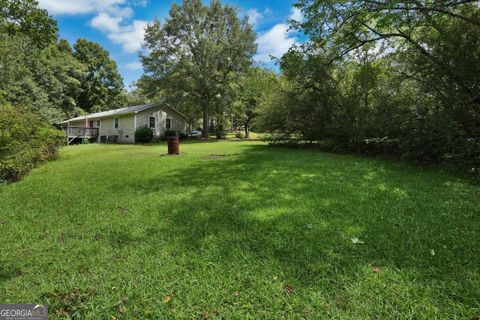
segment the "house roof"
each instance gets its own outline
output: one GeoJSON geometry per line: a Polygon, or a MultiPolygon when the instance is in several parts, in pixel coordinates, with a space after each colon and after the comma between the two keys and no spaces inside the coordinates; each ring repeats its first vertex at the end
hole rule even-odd
{"type": "MultiPolygon", "coordinates": [[[[73,118],[57,123],[60,124],[66,124],[69,122],[78,121],[88,119],[102,118],[107,117],[126,114],[135,113],[160,105],[162,102],[155,103],[133,106],[110,110],[102,112],[94,113],[73,118]]],[[[188,117],[168,104],[163,101],[163,104],[188,120],[188,117]]]]}

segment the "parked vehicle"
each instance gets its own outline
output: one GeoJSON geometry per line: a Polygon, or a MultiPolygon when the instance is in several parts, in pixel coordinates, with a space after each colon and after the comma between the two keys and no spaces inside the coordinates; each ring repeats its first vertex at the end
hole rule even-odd
{"type": "Polygon", "coordinates": [[[187,136],[190,138],[197,138],[202,136],[202,131],[197,130],[193,130],[189,132],[187,132],[187,136]]]}

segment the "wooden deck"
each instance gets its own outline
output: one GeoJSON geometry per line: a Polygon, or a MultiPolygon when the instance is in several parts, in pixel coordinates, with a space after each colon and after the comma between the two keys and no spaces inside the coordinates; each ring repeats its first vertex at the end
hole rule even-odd
{"type": "Polygon", "coordinates": [[[68,137],[68,144],[69,144],[75,139],[80,138],[93,139],[97,139],[99,134],[99,128],[91,127],[73,127],[69,126],[65,131],[68,137]]]}

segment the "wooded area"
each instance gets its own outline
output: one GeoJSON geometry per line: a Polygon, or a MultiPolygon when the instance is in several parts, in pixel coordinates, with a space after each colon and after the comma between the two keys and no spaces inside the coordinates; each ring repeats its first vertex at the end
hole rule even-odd
{"type": "MultiPolygon", "coordinates": [[[[46,126],[63,119],[83,114],[164,99],[188,116],[191,129],[201,128],[206,139],[213,130],[220,139],[228,128],[243,130],[247,137],[250,129],[269,133],[271,142],[293,144],[313,143],[330,151],[359,152],[400,156],[420,163],[450,163],[477,171],[480,162],[480,11],[477,1],[460,1],[427,0],[342,1],[300,0],[295,6],[304,14],[301,21],[289,21],[303,39],[302,44],[291,48],[283,57],[278,57],[279,72],[266,69],[255,62],[256,35],[247,17],[241,18],[236,8],[215,0],[206,5],[200,0],[184,0],[179,4],[172,4],[168,17],[162,21],[156,19],[147,26],[143,51],[139,53],[145,73],[133,86],[133,91],[126,91],[116,63],[100,45],[85,39],[78,39],[72,46],[65,40],[59,39],[56,21],[33,0],[0,0],[0,105],[5,106],[18,106],[40,118],[46,126]]],[[[1,133],[4,140],[12,139],[16,133],[1,133]]],[[[2,146],[3,153],[16,154],[2,146]]],[[[5,127],[2,132],[12,130],[5,127]]]]}
{"type": "Polygon", "coordinates": [[[296,138],[309,141],[321,141],[333,150],[394,154],[425,163],[448,162],[470,164],[478,168],[480,157],[480,12],[477,1],[401,1],[397,0],[379,1],[317,1],[301,0],[298,4],[306,19],[293,25],[310,39],[303,46],[293,49],[281,59],[282,87],[271,95],[275,102],[266,104],[260,125],[276,134],[278,139],[285,140],[296,138]]]}

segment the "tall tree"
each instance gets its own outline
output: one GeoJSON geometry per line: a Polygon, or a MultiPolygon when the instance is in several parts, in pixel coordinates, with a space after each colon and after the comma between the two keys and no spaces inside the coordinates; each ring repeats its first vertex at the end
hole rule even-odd
{"type": "Polygon", "coordinates": [[[379,1],[367,0],[355,1],[333,0],[299,0],[296,6],[301,9],[305,17],[304,22],[293,22],[296,26],[301,28],[315,42],[328,45],[336,49],[333,53],[338,54],[332,58],[340,58],[352,51],[369,43],[387,40],[398,40],[397,45],[402,42],[411,46],[428,58],[433,59],[421,36],[427,31],[436,31],[440,32],[444,29],[438,22],[445,19],[452,21],[464,21],[471,27],[480,27],[480,21],[478,15],[478,0],[453,0],[449,1],[441,0],[383,0],[379,1]]]}
{"type": "Polygon", "coordinates": [[[249,66],[256,51],[255,34],[246,18],[241,20],[237,17],[237,11],[231,6],[221,4],[219,0],[214,0],[206,7],[201,0],[183,0],[181,5],[173,4],[170,9],[169,16],[163,24],[157,19],[146,28],[145,43],[149,53],[141,56],[147,76],[154,84],[155,90],[174,90],[183,92],[189,100],[194,99],[201,109],[203,121],[203,137],[209,137],[209,117],[215,106],[217,98],[227,94],[229,84],[237,79],[240,73],[245,71],[249,66]]]}
{"type": "Polygon", "coordinates": [[[389,0],[376,1],[300,0],[298,6],[306,18],[300,23],[293,23],[309,36],[309,41],[300,47],[291,50],[281,59],[281,68],[287,82],[270,100],[262,110],[261,117],[270,132],[283,139],[297,138],[301,140],[319,141],[335,150],[396,154],[422,162],[450,161],[456,163],[478,165],[480,158],[480,10],[474,1],[417,0],[413,1],[389,0]]]}
{"type": "Polygon", "coordinates": [[[57,39],[57,32],[58,30],[56,21],[49,16],[47,11],[39,8],[38,6],[38,2],[34,0],[0,0],[0,32],[6,34],[13,35],[22,34],[29,37],[37,47],[44,48],[48,46],[57,39]]]}
{"type": "Polygon", "coordinates": [[[257,111],[264,95],[270,91],[272,87],[278,84],[276,76],[273,72],[258,68],[251,68],[248,73],[242,76],[238,84],[237,93],[235,104],[238,107],[237,112],[239,119],[243,124],[246,138],[249,138],[251,124],[257,114],[257,111]]]}
{"type": "Polygon", "coordinates": [[[69,52],[62,49],[54,43],[43,49],[36,47],[30,38],[20,34],[15,35],[7,35],[0,39],[0,94],[8,102],[14,105],[30,106],[32,110],[38,111],[44,118],[50,122],[58,121],[78,112],[77,101],[81,90],[80,81],[84,72],[84,66],[73,57],[69,52]]]}
{"type": "Polygon", "coordinates": [[[32,110],[37,112],[50,122],[58,121],[75,112],[76,103],[80,89],[80,79],[84,70],[82,65],[72,56],[71,48],[67,41],[61,40],[57,43],[57,30],[56,21],[51,18],[46,11],[39,8],[37,1],[27,0],[0,0],[0,94],[5,102],[16,105],[28,106],[32,110]]]}
{"type": "MultiPolygon", "coordinates": [[[[309,36],[316,50],[320,48],[329,50],[331,58],[330,63],[342,58],[362,47],[373,43],[387,45],[394,50],[408,50],[412,53],[417,54],[436,67],[437,71],[441,71],[443,77],[448,78],[448,82],[456,86],[472,99],[480,101],[478,90],[471,88],[471,83],[466,79],[458,68],[456,63],[452,63],[450,57],[441,55],[430,49],[444,39],[438,36],[450,32],[452,24],[461,26],[466,29],[476,33],[480,27],[480,13],[478,9],[478,1],[472,0],[454,0],[450,1],[440,0],[387,0],[377,1],[369,0],[355,1],[333,0],[300,0],[297,6],[304,12],[305,22],[295,24],[309,36]]],[[[447,41],[441,45],[448,45],[447,41]]]]}
{"type": "Polygon", "coordinates": [[[88,112],[96,112],[111,109],[122,105],[127,100],[124,91],[123,79],[118,71],[116,62],[110,58],[109,52],[104,49],[97,43],[89,41],[85,39],[78,39],[74,46],[74,57],[85,66],[86,70],[82,78],[81,88],[82,92],[79,97],[78,104],[81,108],[88,112]]]}
{"type": "Polygon", "coordinates": [[[82,39],[78,41],[74,52],[66,40],[57,40],[57,28],[56,21],[49,16],[47,11],[39,8],[36,0],[0,0],[0,99],[13,105],[29,106],[31,110],[36,111],[51,123],[69,116],[87,111],[98,111],[117,106],[123,104],[124,93],[122,79],[118,72],[116,65],[107,52],[97,44],[82,39]]]}

